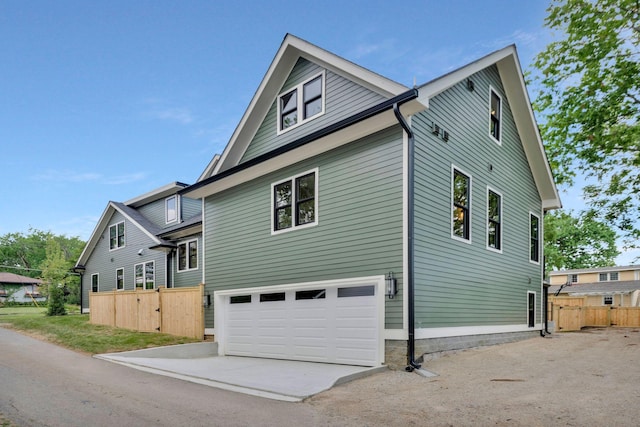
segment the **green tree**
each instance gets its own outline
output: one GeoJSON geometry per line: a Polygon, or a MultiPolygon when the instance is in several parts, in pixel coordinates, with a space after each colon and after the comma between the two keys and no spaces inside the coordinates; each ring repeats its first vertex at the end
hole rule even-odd
{"type": "Polygon", "coordinates": [[[49,239],[46,246],[46,258],[42,264],[42,277],[48,289],[48,308],[47,315],[52,316],[65,315],[66,311],[64,303],[64,293],[65,281],[68,276],[68,268],[63,251],[59,243],[54,239],[49,239]]]}
{"type": "Polygon", "coordinates": [[[618,228],[627,242],[635,242],[640,235],[639,223],[640,215],[640,81],[640,2],[636,0],[554,0],[548,10],[545,26],[560,33],[559,39],[551,43],[534,60],[533,87],[537,89],[534,106],[540,120],[540,128],[558,184],[572,185],[577,176],[585,178],[584,195],[594,215],[618,228]]]}
{"type": "Polygon", "coordinates": [[[571,212],[553,211],[546,214],[544,223],[545,267],[546,271],[565,269],[573,269],[603,267],[615,265],[615,259],[619,254],[616,244],[616,232],[608,225],[599,221],[587,213],[583,213],[578,217],[573,216],[571,212]]]}

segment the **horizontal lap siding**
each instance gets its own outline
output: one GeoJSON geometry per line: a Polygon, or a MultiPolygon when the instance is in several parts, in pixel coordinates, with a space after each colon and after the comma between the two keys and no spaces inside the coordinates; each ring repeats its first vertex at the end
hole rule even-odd
{"type": "MultiPolygon", "coordinates": [[[[347,117],[383,101],[385,98],[328,70],[325,74],[326,81],[325,100],[325,114],[280,135],[277,135],[277,98],[274,102],[243,157],[241,163],[277,148],[347,117]]],[[[300,59],[293,69],[289,77],[283,86],[282,93],[324,70],[317,65],[304,59],[300,59]]]]}
{"type": "Polygon", "coordinates": [[[124,289],[129,290],[135,289],[134,276],[134,265],[140,263],[151,261],[155,261],[155,277],[156,287],[165,285],[165,273],[166,257],[165,253],[148,249],[154,243],[152,239],[129,221],[119,212],[115,212],[108,225],[103,232],[101,238],[98,242],[85,266],[86,270],[83,276],[83,295],[84,307],[88,306],[88,295],[91,291],[91,274],[99,273],[99,292],[115,290],[116,286],[116,269],[124,268],[124,289]],[[109,225],[115,224],[125,220],[125,247],[113,251],[109,251],[109,225]],[[142,255],[138,255],[139,249],[143,250],[142,255]]]}
{"type": "Polygon", "coordinates": [[[190,236],[176,242],[176,244],[186,243],[193,240],[197,240],[198,244],[197,260],[198,264],[197,268],[192,270],[182,271],[177,271],[177,250],[173,258],[173,268],[175,280],[174,283],[174,287],[191,287],[196,286],[202,282],[202,274],[203,246],[201,233],[196,236],[190,236]]]}
{"type": "Polygon", "coordinates": [[[496,68],[492,67],[471,77],[475,85],[473,93],[468,90],[464,81],[431,100],[429,110],[414,117],[412,123],[416,133],[416,207],[415,212],[416,234],[416,328],[480,325],[525,324],[527,320],[527,290],[536,292],[537,314],[541,303],[540,287],[541,277],[541,266],[529,262],[529,212],[540,212],[541,204],[496,68]],[[451,164],[472,175],[471,216],[471,245],[451,238],[451,164]],[[487,185],[502,194],[502,254],[486,249],[487,185]],[[489,84],[502,96],[502,145],[498,145],[489,135],[489,84]],[[430,133],[432,121],[451,134],[447,143],[430,133]]]}
{"type": "MultiPolygon", "coordinates": [[[[402,276],[402,132],[396,127],[281,170],[205,200],[206,254],[206,276],[209,289],[221,290],[377,275],[393,271],[401,282],[402,276]],[[318,226],[271,235],[271,184],[317,167],[319,176],[318,205],[318,226]]],[[[401,297],[387,303],[387,325],[402,326],[401,297]]]]}

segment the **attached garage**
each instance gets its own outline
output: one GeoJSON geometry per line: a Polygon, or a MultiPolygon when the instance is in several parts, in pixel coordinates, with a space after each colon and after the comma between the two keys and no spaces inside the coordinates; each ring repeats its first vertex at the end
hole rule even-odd
{"type": "Polygon", "coordinates": [[[384,360],[384,341],[382,337],[384,326],[384,277],[375,277],[310,283],[229,290],[215,293],[216,333],[220,355],[246,356],[366,366],[379,366],[384,360]]]}

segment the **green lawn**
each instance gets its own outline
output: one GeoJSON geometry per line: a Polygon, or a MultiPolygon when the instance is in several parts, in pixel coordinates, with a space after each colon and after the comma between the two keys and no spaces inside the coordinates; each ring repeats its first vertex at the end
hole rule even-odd
{"type": "Polygon", "coordinates": [[[95,354],[124,351],[154,347],[187,343],[200,341],[193,338],[179,337],[158,333],[144,333],[118,328],[89,324],[89,315],[83,314],[72,314],[64,316],[46,316],[46,309],[38,309],[30,307],[2,307],[0,311],[0,326],[5,326],[74,350],[91,354],[95,354]]]}

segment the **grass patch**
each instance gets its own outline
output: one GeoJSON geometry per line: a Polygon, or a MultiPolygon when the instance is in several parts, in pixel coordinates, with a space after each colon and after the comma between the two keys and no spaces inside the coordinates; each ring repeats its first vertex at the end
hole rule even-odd
{"type": "Polygon", "coordinates": [[[93,354],[116,352],[196,342],[201,340],[158,333],[145,333],[89,323],[89,315],[83,314],[76,314],[64,316],[55,316],[49,317],[42,313],[3,314],[6,308],[1,308],[0,313],[0,324],[8,324],[11,328],[73,350],[93,354]]]}

